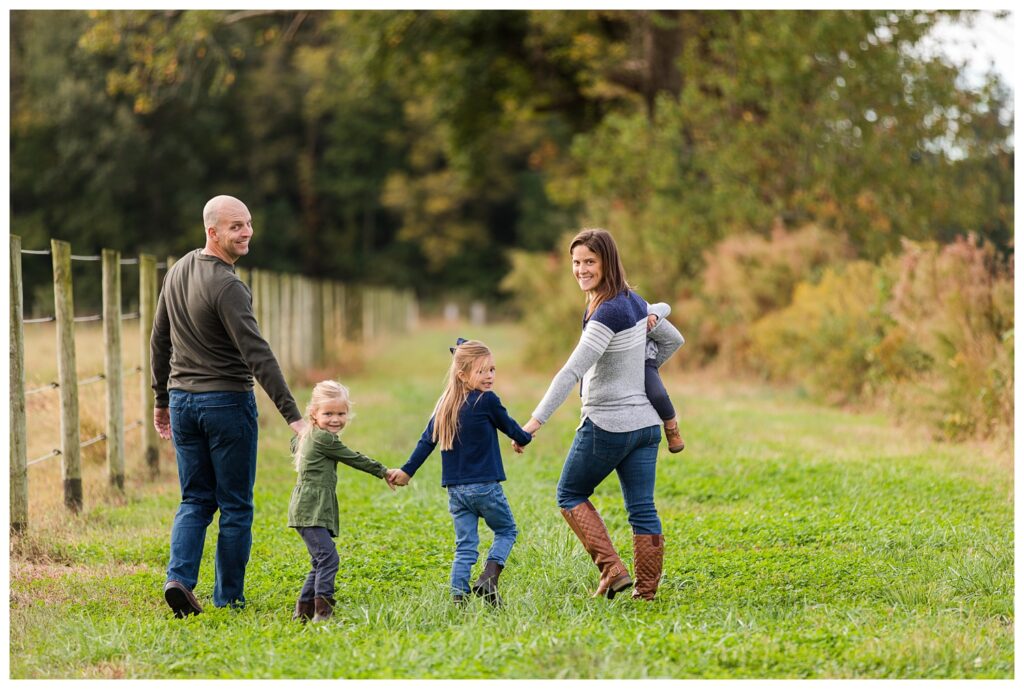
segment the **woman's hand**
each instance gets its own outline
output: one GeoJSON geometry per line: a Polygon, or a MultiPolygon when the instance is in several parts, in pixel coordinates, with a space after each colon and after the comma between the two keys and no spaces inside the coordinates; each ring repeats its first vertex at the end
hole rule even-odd
{"type": "MultiPolygon", "coordinates": [[[[532,416],[527,423],[521,428],[532,436],[535,436],[536,432],[542,424],[534,418],[532,416]]],[[[524,450],[523,446],[519,445],[516,441],[512,440],[512,449],[518,454],[522,454],[524,450]]]]}

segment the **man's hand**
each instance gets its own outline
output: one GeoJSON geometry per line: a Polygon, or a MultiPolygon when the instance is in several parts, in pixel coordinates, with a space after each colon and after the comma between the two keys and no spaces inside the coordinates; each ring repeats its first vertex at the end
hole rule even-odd
{"type": "Polygon", "coordinates": [[[154,410],[153,424],[160,438],[167,440],[171,439],[171,429],[169,411],[169,407],[156,407],[154,410]]]}
{"type": "Polygon", "coordinates": [[[294,433],[301,435],[308,425],[308,423],[305,419],[301,419],[296,421],[289,424],[294,433]]]}

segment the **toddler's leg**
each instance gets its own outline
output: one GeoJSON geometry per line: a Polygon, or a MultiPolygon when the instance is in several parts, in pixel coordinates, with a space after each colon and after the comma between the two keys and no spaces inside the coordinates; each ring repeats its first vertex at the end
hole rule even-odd
{"type": "Polygon", "coordinates": [[[334,604],[334,586],[339,564],[339,558],[335,544],[327,529],[320,527],[304,527],[300,531],[310,553],[315,574],[313,583],[315,612],[313,622],[323,621],[331,617],[334,604]]]}
{"type": "Polygon", "coordinates": [[[649,359],[645,367],[645,391],[650,402],[665,424],[665,434],[670,452],[675,453],[684,449],[685,444],[680,434],[675,410],[657,368],[649,359]]]}
{"type": "MultiPolygon", "coordinates": [[[[316,562],[312,552],[310,552],[311,564],[311,568],[306,576],[298,597],[292,619],[305,623],[313,617],[314,613],[314,585],[316,577],[316,562]]],[[[309,547],[307,543],[307,551],[309,551],[309,547]]]]}
{"type": "Polygon", "coordinates": [[[645,391],[649,400],[662,421],[670,421],[676,418],[676,412],[661,378],[657,367],[652,363],[647,363],[645,367],[645,391]]]}
{"type": "Polygon", "coordinates": [[[450,587],[453,598],[456,602],[461,602],[464,596],[470,592],[470,578],[471,570],[478,557],[479,538],[478,533],[478,517],[465,502],[459,486],[449,487],[449,509],[453,519],[456,546],[450,576],[450,587]]]}

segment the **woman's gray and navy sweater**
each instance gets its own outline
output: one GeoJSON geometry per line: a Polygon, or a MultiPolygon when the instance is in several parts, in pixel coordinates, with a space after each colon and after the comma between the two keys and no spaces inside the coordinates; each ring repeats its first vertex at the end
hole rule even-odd
{"type": "Polygon", "coordinates": [[[625,291],[598,306],[589,319],[584,318],[581,339],[566,364],[552,381],[547,392],[531,416],[544,423],[562,403],[578,382],[582,380],[581,396],[582,402],[581,421],[589,417],[596,426],[611,432],[626,432],[660,424],[661,420],[647,398],[645,391],[645,344],[648,336],[658,344],[657,365],[661,366],[684,342],[680,332],[669,322],[661,317],[649,334],[646,330],[648,304],[635,292],[625,291]]]}

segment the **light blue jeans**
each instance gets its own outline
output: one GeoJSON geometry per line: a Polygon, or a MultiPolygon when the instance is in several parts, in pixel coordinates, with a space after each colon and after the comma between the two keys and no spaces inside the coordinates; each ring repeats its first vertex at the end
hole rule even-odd
{"type": "Polygon", "coordinates": [[[448,486],[449,500],[449,510],[453,519],[456,542],[455,555],[451,570],[450,585],[452,594],[469,594],[471,569],[477,560],[479,543],[478,526],[479,519],[483,518],[486,524],[494,533],[494,541],[486,558],[504,566],[518,534],[514,519],[500,483],[493,481],[489,482],[448,486]]]}

